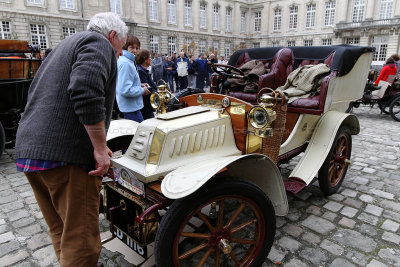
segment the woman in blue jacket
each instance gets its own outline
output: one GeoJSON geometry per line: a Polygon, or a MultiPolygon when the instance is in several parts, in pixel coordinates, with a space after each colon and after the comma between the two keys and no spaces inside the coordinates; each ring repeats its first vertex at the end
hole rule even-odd
{"type": "MultiPolygon", "coordinates": [[[[151,55],[150,51],[143,49],[137,53],[136,58],[137,68],[141,83],[147,83],[149,86],[148,90],[149,89],[152,93],[157,91],[157,87],[155,83],[151,77],[148,69],[151,65],[151,55]]],[[[151,106],[150,101],[150,95],[143,95],[143,102],[144,106],[141,110],[144,120],[155,117],[154,116],[154,110],[151,106]]]]}
{"type": "Polygon", "coordinates": [[[143,108],[143,95],[147,95],[151,93],[144,84],[142,88],[142,86],[134,63],[135,59],[134,53],[140,48],[140,43],[137,37],[129,34],[127,40],[123,48],[123,55],[119,57],[117,62],[118,66],[118,74],[116,92],[116,98],[120,110],[123,114],[125,119],[133,120],[139,122],[143,122],[143,117],[140,110],[143,108]]]}

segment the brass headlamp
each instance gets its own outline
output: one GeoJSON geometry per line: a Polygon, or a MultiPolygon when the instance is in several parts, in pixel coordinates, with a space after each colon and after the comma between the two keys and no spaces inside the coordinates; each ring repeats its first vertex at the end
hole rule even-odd
{"type": "Polygon", "coordinates": [[[249,130],[254,132],[254,134],[262,138],[273,135],[272,127],[271,126],[272,122],[276,119],[276,111],[273,109],[276,105],[276,98],[267,94],[262,94],[259,100],[259,105],[255,106],[251,108],[248,114],[249,130]]]}
{"type": "Polygon", "coordinates": [[[164,80],[160,80],[157,84],[157,92],[150,95],[150,102],[151,106],[155,109],[157,114],[161,113],[162,114],[166,113],[167,111],[166,104],[170,102],[171,98],[173,97],[171,92],[169,91],[170,89],[168,85],[164,80]]]}

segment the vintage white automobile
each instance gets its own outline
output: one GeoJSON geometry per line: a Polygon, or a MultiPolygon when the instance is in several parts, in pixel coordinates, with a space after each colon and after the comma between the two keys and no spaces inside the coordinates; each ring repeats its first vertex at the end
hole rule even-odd
{"type": "Polygon", "coordinates": [[[265,260],[273,244],[275,232],[275,216],[285,216],[288,212],[287,190],[296,193],[308,185],[317,177],[322,191],[327,195],[335,193],[343,181],[350,161],[352,136],[360,132],[357,116],[345,112],[350,102],[362,97],[374,48],[341,45],[321,47],[260,48],[240,50],[233,54],[228,65],[219,66],[217,75],[212,78],[212,93],[189,95],[174,101],[182,108],[164,113],[173,96],[168,92],[166,86],[159,86],[158,94],[152,95],[152,102],[160,113],[154,118],[139,123],[123,120],[113,121],[108,134],[109,147],[119,151],[113,158],[109,176],[113,181],[104,184],[104,212],[111,225],[111,232],[144,257],[149,257],[145,246],[155,241],[154,255],[157,266],[260,266],[265,260]],[[289,74],[300,68],[307,70],[310,66],[320,64],[328,68],[328,72],[315,78],[312,95],[294,100],[283,90],[275,90],[287,82],[289,74]],[[230,78],[250,80],[240,67],[254,59],[262,62],[267,70],[259,76],[256,92],[231,91],[229,82],[230,78]],[[303,152],[301,158],[287,180],[283,179],[278,166],[303,152]]]}

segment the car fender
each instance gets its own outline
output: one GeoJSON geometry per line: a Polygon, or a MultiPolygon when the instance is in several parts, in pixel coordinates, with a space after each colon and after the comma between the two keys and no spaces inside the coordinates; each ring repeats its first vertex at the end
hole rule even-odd
{"type": "Polygon", "coordinates": [[[260,154],[248,154],[237,156],[229,156],[221,158],[211,158],[180,167],[171,172],[166,175],[161,184],[162,193],[167,197],[171,199],[178,199],[189,195],[196,191],[215,175],[222,170],[226,170],[230,175],[251,181],[257,185],[267,194],[274,206],[275,212],[278,216],[285,216],[288,212],[288,204],[286,194],[281,175],[279,170],[272,160],[265,156],[260,154]]]}
{"type": "Polygon", "coordinates": [[[308,185],[314,178],[324,162],[333,144],[337,132],[340,126],[344,125],[348,126],[353,136],[359,133],[360,129],[358,118],[352,114],[334,111],[327,111],[318,122],[314,130],[304,155],[293,170],[289,177],[303,180],[308,185]]]}
{"type": "Polygon", "coordinates": [[[118,120],[112,120],[110,123],[106,137],[107,142],[113,139],[129,135],[129,136],[133,136],[135,134],[138,127],[139,123],[135,121],[125,119],[122,119],[118,120]]]}

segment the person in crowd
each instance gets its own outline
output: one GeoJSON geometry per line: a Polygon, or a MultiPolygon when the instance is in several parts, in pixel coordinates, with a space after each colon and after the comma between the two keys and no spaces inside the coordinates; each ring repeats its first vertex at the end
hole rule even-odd
{"type": "MultiPolygon", "coordinates": [[[[148,69],[151,65],[152,61],[151,59],[151,55],[150,51],[143,49],[139,50],[139,51],[136,56],[137,69],[140,79],[141,83],[144,83],[149,85],[149,89],[152,93],[157,91],[157,86],[151,77],[148,69]]],[[[151,106],[150,101],[150,94],[146,95],[143,95],[143,102],[144,106],[141,110],[144,120],[151,118],[154,118],[154,110],[151,106]]]]}
{"type": "Polygon", "coordinates": [[[397,68],[394,59],[391,57],[390,57],[386,60],[386,64],[385,65],[380,72],[380,73],[374,84],[377,85],[379,84],[379,81],[386,81],[390,74],[391,75],[395,75],[397,71],[397,68]]]}
{"type": "Polygon", "coordinates": [[[199,58],[196,60],[197,68],[197,69],[196,88],[200,89],[204,89],[205,84],[205,80],[208,78],[207,61],[205,58],[203,53],[201,53],[199,58]]]}
{"type": "Polygon", "coordinates": [[[177,89],[182,90],[186,89],[188,86],[188,75],[189,61],[187,57],[185,57],[185,53],[184,52],[180,52],[180,56],[177,60],[177,64],[178,82],[177,89]]]}
{"type": "Polygon", "coordinates": [[[171,60],[171,58],[167,56],[166,59],[166,63],[164,66],[166,73],[167,79],[171,92],[175,92],[174,87],[174,78],[177,71],[176,72],[177,67],[173,60],[171,60]]]}
{"type": "MultiPolygon", "coordinates": [[[[176,86],[176,91],[179,91],[179,89],[178,74],[176,70],[173,78],[175,82],[176,86]]],[[[175,51],[174,51],[171,56],[171,62],[172,60],[175,64],[176,66],[177,62],[177,55],[175,51]]]]}
{"type": "Polygon", "coordinates": [[[156,83],[161,79],[163,79],[163,63],[161,58],[159,56],[158,58],[158,53],[154,53],[154,58],[151,62],[151,70],[153,77],[154,82],[156,83]]]}
{"type": "Polygon", "coordinates": [[[218,63],[218,60],[216,59],[214,54],[212,53],[211,53],[208,60],[207,61],[207,66],[208,74],[206,82],[206,85],[207,87],[210,86],[210,78],[213,73],[213,71],[211,67],[214,64],[218,63]]]}
{"type": "Polygon", "coordinates": [[[391,57],[394,59],[396,67],[397,67],[397,70],[395,75],[398,76],[398,75],[400,71],[400,58],[398,54],[393,54],[391,57]]]}
{"type": "Polygon", "coordinates": [[[106,134],[109,126],[114,98],[117,74],[117,59],[122,52],[122,47],[126,40],[127,27],[117,14],[108,12],[95,14],[88,23],[87,30],[79,32],[61,41],[46,60],[45,67],[39,68],[29,90],[27,104],[18,127],[15,151],[17,170],[24,172],[31,185],[37,201],[48,226],[56,256],[61,267],[78,266],[99,266],[98,259],[102,248],[99,230],[99,208],[102,177],[109,169],[111,152],[106,145],[106,134]]]}
{"type": "Polygon", "coordinates": [[[45,50],[44,57],[42,59],[43,62],[48,56],[52,50],[52,48],[48,48],[45,50]]]}
{"type": "Polygon", "coordinates": [[[188,87],[191,88],[195,88],[196,84],[197,67],[197,63],[193,55],[190,55],[189,60],[188,77],[188,87]]]}
{"type": "Polygon", "coordinates": [[[223,56],[220,56],[218,60],[218,64],[222,64],[226,65],[228,63],[224,58],[223,56]]]}
{"type": "Polygon", "coordinates": [[[128,35],[126,43],[123,47],[123,55],[118,60],[118,74],[116,94],[116,99],[120,110],[123,114],[124,118],[140,122],[144,121],[141,111],[143,107],[143,95],[147,95],[151,93],[148,89],[148,84],[143,84],[142,86],[135,64],[135,55],[139,50],[140,46],[140,42],[136,36],[132,35],[128,35]]]}

